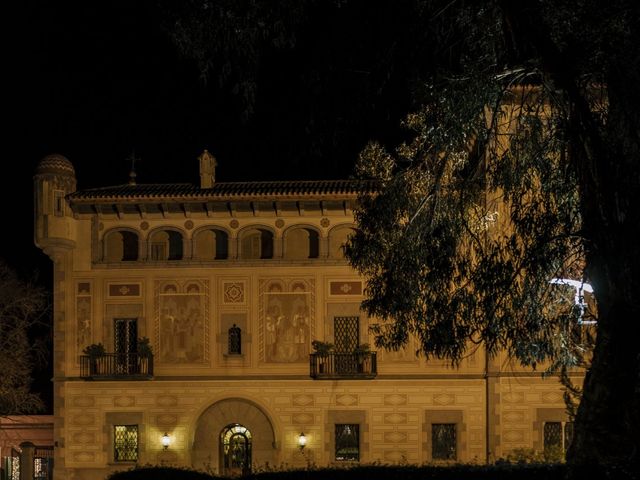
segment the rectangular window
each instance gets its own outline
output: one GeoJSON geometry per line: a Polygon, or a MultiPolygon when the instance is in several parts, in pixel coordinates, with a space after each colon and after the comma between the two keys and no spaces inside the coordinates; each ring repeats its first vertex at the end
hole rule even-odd
{"type": "Polygon", "coordinates": [[[569,447],[573,437],[573,422],[544,422],[543,440],[544,450],[547,454],[554,454],[563,455],[569,447]]]}
{"type": "Polygon", "coordinates": [[[64,202],[65,204],[64,195],[64,191],[60,190],[54,190],[54,212],[55,216],[64,216],[64,202]]]}
{"type": "Polygon", "coordinates": [[[123,462],[128,461],[138,461],[138,425],[114,425],[114,460],[123,462]]]}
{"type": "Polygon", "coordinates": [[[455,423],[439,423],[431,425],[432,441],[432,460],[457,460],[457,429],[455,423]]]}
{"type": "Polygon", "coordinates": [[[335,424],[335,461],[359,461],[359,424],[335,424]]]}

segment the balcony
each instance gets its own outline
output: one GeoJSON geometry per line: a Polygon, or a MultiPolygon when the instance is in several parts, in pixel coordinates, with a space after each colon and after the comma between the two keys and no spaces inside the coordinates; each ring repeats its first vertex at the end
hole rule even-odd
{"type": "Polygon", "coordinates": [[[143,355],[136,353],[109,353],[95,357],[84,355],[80,355],[80,377],[89,380],[147,380],[153,378],[153,355],[143,355]]]}
{"type": "Polygon", "coordinates": [[[325,379],[329,380],[342,379],[371,379],[376,377],[377,371],[376,352],[368,352],[366,353],[348,353],[310,354],[310,376],[315,379],[325,379]]]}

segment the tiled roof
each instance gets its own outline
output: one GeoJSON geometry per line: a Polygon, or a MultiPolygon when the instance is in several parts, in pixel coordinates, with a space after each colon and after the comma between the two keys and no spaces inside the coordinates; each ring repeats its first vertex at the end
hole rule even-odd
{"type": "Polygon", "coordinates": [[[377,183],[370,180],[321,180],[317,181],[271,181],[215,183],[212,188],[202,188],[189,184],[139,184],[133,185],[129,184],[76,191],[68,196],[71,201],[96,200],[136,200],[155,199],[205,200],[240,199],[274,197],[314,197],[331,195],[344,196],[354,196],[359,193],[375,192],[377,183]]]}

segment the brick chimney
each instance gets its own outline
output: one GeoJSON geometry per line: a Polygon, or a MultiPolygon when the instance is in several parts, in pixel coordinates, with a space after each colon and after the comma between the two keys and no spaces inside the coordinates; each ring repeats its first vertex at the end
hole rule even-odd
{"type": "Polygon", "coordinates": [[[200,188],[210,188],[214,186],[215,180],[215,169],[217,165],[215,157],[205,149],[202,154],[198,157],[199,161],[200,171],[200,188]]]}

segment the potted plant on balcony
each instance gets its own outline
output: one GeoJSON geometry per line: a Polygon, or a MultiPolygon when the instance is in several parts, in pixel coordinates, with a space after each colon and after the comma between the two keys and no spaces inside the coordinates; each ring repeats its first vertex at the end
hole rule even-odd
{"type": "Polygon", "coordinates": [[[137,351],[138,355],[142,358],[148,358],[153,356],[153,351],[149,338],[145,337],[138,338],[137,347],[137,351]]]}
{"type": "Polygon", "coordinates": [[[332,343],[328,342],[324,342],[317,340],[312,341],[312,346],[316,355],[318,359],[318,369],[319,373],[325,373],[325,365],[327,356],[331,353],[334,347],[332,343]]]}
{"type": "Polygon", "coordinates": [[[104,345],[101,343],[93,344],[89,345],[83,349],[83,353],[89,357],[89,374],[93,375],[98,373],[98,359],[106,355],[106,351],[104,345]]]}
{"type": "Polygon", "coordinates": [[[358,373],[364,373],[364,364],[366,359],[369,355],[371,351],[368,343],[362,343],[355,348],[354,352],[356,355],[357,361],[357,365],[358,373]]]}
{"type": "Polygon", "coordinates": [[[145,337],[138,338],[137,346],[137,350],[138,360],[135,365],[136,369],[136,373],[149,373],[152,369],[149,363],[153,356],[153,350],[149,338],[145,337]]]}

